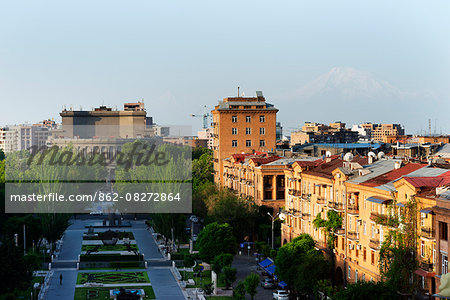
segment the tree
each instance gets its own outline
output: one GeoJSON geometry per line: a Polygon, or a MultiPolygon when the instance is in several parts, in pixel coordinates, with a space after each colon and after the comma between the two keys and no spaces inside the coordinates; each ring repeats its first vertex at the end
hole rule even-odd
{"type": "Polygon", "coordinates": [[[414,274],[418,267],[418,262],[416,258],[416,247],[417,235],[416,228],[417,206],[415,198],[413,196],[405,205],[399,217],[401,226],[391,229],[387,234],[380,249],[379,267],[382,278],[386,281],[387,285],[402,293],[407,293],[412,294],[417,287],[414,274]]]}
{"type": "Polygon", "coordinates": [[[233,291],[233,298],[237,300],[243,300],[245,299],[245,295],[246,291],[245,284],[243,281],[239,281],[233,291]]]}
{"type": "Polygon", "coordinates": [[[348,284],[346,289],[344,289],[334,294],[333,299],[336,300],[356,300],[363,299],[368,300],[391,299],[397,299],[398,295],[384,282],[380,281],[376,283],[374,282],[367,282],[362,281],[352,284],[348,284]]]}
{"type": "Polygon", "coordinates": [[[223,268],[231,266],[231,265],[233,261],[233,255],[228,253],[221,253],[221,254],[215,257],[213,263],[212,267],[215,273],[216,272],[218,275],[222,270],[223,268]]]}
{"type": "Polygon", "coordinates": [[[252,273],[246,277],[244,281],[245,288],[246,292],[250,295],[252,300],[253,300],[257,292],[257,287],[259,286],[260,280],[259,276],[257,274],[253,273],[252,273]]]}
{"type": "Polygon", "coordinates": [[[5,159],[5,154],[1,148],[0,150],[0,161],[4,161],[5,159]]]}
{"type": "Polygon", "coordinates": [[[203,154],[198,158],[192,161],[192,171],[193,187],[193,191],[196,191],[202,183],[207,182],[213,182],[214,178],[213,173],[214,169],[213,168],[213,161],[211,152],[207,152],[203,154]]]}
{"type": "Polygon", "coordinates": [[[197,240],[197,245],[199,252],[201,258],[205,261],[209,263],[213,261],[215,257],[223,253],[228,253],[234,255],[236,252],[236,241],[233,235],[233,230],[229,224],[219,224],[215,222],[214,223],[208,224],[200,233],[197,240]]]}
{"type": "Polygon", "coordinates": [[[283,280],[297,291],[310,293],[313,292],[313,288],[319,280],[326,278],[330,268],[328,263],[325,259],[322,252],[314,248],[315,243],[311,236],[307,234],[303,234],[281,247],[278,251],[275,261],[276,268],[275,271],[280,280],[283,280]]]}
{"type": "Polygon", "coordinates": [[[32,274],[37,265],[35,256],[24,256],[23,251],[20,247],[16,247],[12,239],[3,239],[0,245],[0,291],[8,293],[12,292],[16,289],[25,289],[30,286],[32,278],[32,274]]]}
{"type": "Polygon", "coordinates": [[[228,288],[236,281],[237,275],[236,277],[237,271],[236,269],[229,266],[225,266],[223,269],[223,272],[225,277],[226,289],[230,289],[228,288]]]}
{"type": "Polygon", "coordinates": [[[339,215],[336,211],[332,210],[328,210],[327,213],[327,220],[322,219],[321,217],[321,213],[318,213],[316,217],[313,221],[313,224],[315,228],[323,228],[327,235],[327,240],[328,248],[333,249],[334,249],[334,247],[336,236],[335,234],[337,230],[338,229],[342,227],[342,216],[339,215]]]}
{"type": "Polygon", "coordinates": [[[69,225],[69,220],[71,215],[67,214],[55,213],[50,213],[46,214],[40,214],[39,218],[42,231],[43,237],[45,237],[50,244],[53,250],[54,242],[61,238],[63,234],[69,225]]]}

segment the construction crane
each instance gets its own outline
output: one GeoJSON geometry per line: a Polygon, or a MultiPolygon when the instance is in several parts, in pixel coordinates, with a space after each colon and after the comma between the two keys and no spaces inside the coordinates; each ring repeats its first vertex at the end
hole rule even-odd
{"type": "Polygon", "coordinates": [[[207,106],[205,104],[204,109],[204,111],[202,115],[191,114],[191,117],[199,117],[203,118],[203,129],[205,129],[209,127],[208,124],[208,118],[212,116],[207,110],[207,106]]]}

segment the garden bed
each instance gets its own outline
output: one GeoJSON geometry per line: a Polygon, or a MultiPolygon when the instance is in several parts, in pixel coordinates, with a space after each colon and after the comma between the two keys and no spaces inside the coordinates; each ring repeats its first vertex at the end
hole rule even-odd
{"type": "Polygon", "coordinates": [[[77,284],[84,284],[88,282],[91,282],[107,284],[113,284],[134,283],[150,283],[147,272],[89,272],[91,273],[83,272],[79,272],[77,278],[77,284]]]}
{"type": "MultiPolygon", "coordinates": [[[[109,299],[110,295],[110,290],[112,289],[116,289],[113,287],[109,287],[107,288],[76,288],[75,291],[75,295],[74,299],[77,300],[85,300],[90,299],[92,300],[109,299]],[[88,298],[88,295],[93,295],[91,296],[98,295],[95,297],[88,298]]],[[[145,292],[145,297],[142,299],[156,299],[154,291],[152,287],[150,286],[145,286],[143,287],[134,287],[137,289],[143,289],[145,292]]]]}

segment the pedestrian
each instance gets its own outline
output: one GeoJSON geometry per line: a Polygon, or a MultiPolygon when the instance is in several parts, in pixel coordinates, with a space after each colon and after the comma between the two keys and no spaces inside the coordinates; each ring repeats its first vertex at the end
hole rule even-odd
{"type": "Polygon", "coordinates": [[[62,285],[62,281],[63,277],[61,273],[59,278],[60,280],[60,285],[62,285]]]}

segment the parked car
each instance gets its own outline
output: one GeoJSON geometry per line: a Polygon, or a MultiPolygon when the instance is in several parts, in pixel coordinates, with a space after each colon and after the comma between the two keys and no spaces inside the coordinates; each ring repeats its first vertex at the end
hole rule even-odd
{"type": "Polygon", "coordinates": [[[289,298],[289,292],[285,290],[277,290],[277,291],[273,293],[273,299],[276,300],[288,300],[289,298]]]}
{"type": "Polygon", "coordinates": [[[270,279],[271,278],[267,278],[261,281],[261,286],[265,289],[271,289],[275,288],[275,285],[274,280],[270,279]]]}

